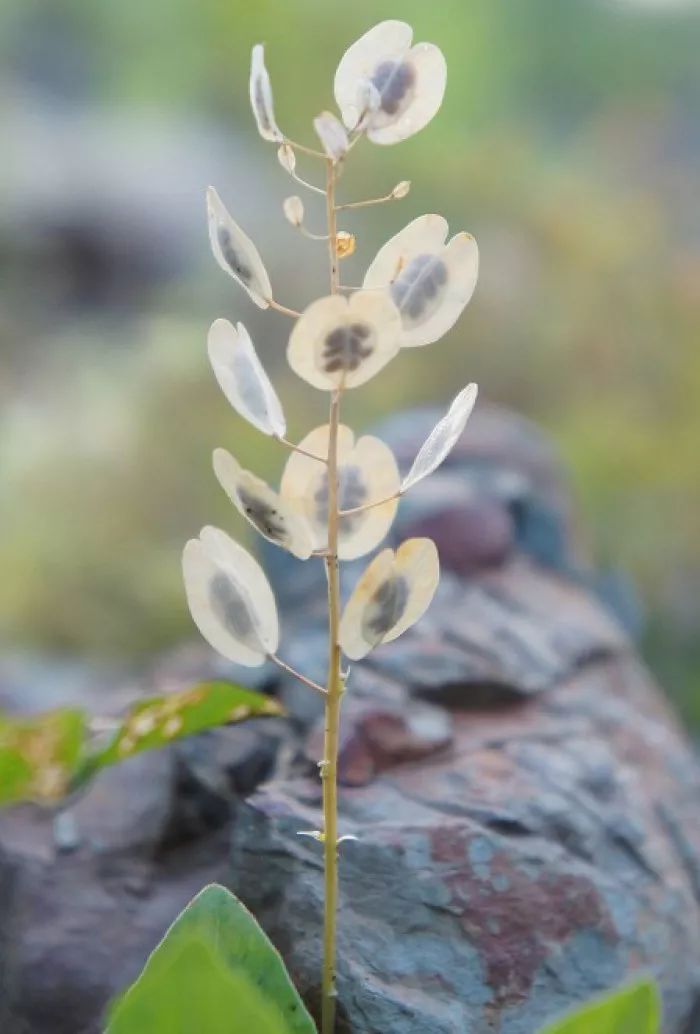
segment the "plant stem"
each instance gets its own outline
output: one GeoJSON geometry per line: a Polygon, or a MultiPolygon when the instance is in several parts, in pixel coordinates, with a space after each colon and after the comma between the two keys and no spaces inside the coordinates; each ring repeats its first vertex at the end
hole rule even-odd
{"type": "MultiPolygon", "coordinates": [[[[320,768],[323,794],[324,862],[324,921],[322,987],[322,1034],[333,1034],[335,1026],[336,1000],[335,975],[338,888],[337,770],[340,709],[343,690],[341,671],[341,652],[339,644],[340,602],[338,562],[338,467],[337,446],[342,386],[331,393],[329,422],[328,479],[328,555],[325,559],[328,587],[329,637],[329,662],[325,711],[324,753],[320,768]]],[[[335,198],[335,166],[329,158],[327,164],[326,195],[331,294],[338,292],[338,267],[335,198]]]]}
{"type": "Polygon", "coordinates": [[[402,493],[399,491],[387,497],[352,508],[339,511],[339,516],[344,517],[360,513],[391,502],[396,499],[400,498],[402,493]]]}
{"type": "Polygon", "coordinates": [[[311,679],[310,679],[285,662],[275,654],[269,654],[268,659],[275,664],[282,670],[290,674],[309,687],[324,695],[326,694],[326,689],[311,679]]]}
{"type": "Polygon", "coordinates": [[[281,304],[273,299],[267,299],[269,306],[276,311],[289,316],[295,319],[302,315],[299,311],[288,307],[281,304]]]}
{"type": "Polygon", "coordinates": [[[351,202],[342,203],[336,206],[336,211],[339,211],[347,209],[354,209],[367,207],[384,203],[396,200],[392,192],[386,195],[376,198],[351,202]]]}
{"type": "Polygon", "coordinates": [[[328,463],[326,456],[319,456],[300,447],[285,437],[280,435],[276,435],[276,440],[286,447],[295,452],[324,464],[328,463]]]}

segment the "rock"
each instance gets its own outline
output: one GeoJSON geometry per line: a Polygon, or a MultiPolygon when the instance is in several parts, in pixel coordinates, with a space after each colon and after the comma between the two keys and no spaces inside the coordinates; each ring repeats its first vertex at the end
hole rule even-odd
{"type": "Polygon", "coordinates": [[[174,760],[172,748],[137,755],[115,767],[107,769],[100,773],[82,797],[68,811],[75,824],[75,847],[83,845],[96,853],[148,853],[154,851],[163,838],[173,808],[174,760]]]}
{"type": "Polygon", "coordinates": [[[234,725],[224,726],[181,741],[175,745],[176,767],[174,800],[167,829],[162,840],[169,845],[196,838],[208,831],[218,829],[228,823],[234,803],[238,798],[250,794],[261,782],[273,776],[281,746],[290,736],[289,723],[283,719],[261,718],[234,725]]]}
{"type": "MultiPolygon", "coordinates": [[[[404,700],[400,704],[374,701],[369,698],[349,695],[344,710],[338,761],[338,777],[340,784],[348,786],[360,786],[368,784],[378,772],[404,762],[421,759],[444,751],[452,741],[451,721],[447,711],[418,702],[404,700]]],[[[323,754],[323,722],[321,721],[307,739],[305,753],[310,765],[315,766],[323,754]]]]}
{"type": "Polygon", "coordinates": [[[182,907],[207,883],[225,876],[227,837],[219,833],[178,848],[159,860],[130,855],[96,855],[87,851],[58,855],[53,852],[49,822],[38,816],[36,833],[37,849],[16,856],[22,873],[12,899],[18,920],[12,959],[8,961],[4,952],[5,910],[0,935],[0,979],[7,979],[14,989],[14,996],[4,1002],[10,1015],[1,1029],[11,1034],[93,1034],[104,1029],[101,1020],[108,1001],[136,978],[145,961],[182,907]]]}
{"type": "MultiPolygon", "coordinates": [[[[552,1016],[648,967],[657,977],[664,994],[667,1032],[680,1032],[700,992],[700,920],[698,898],[700,869],[699,776],[695,758],[638,662],[625,653],[595,660],[545,692],[523,697],[507,709],[481,708],[452,712],[454,741],[449,752],[398,765],[342,792],[340,831],[360,838],[341,846],[341,911],[338,975],[341,1030],[358,1034],[388,1031],[414,1034],[530,1034],[552,1016]]],[[[318,844],[296,836],[297,830],[318,827],[320,792],[317,778],[263,786],[241,809],[234,829],[232,867],[234,886],[282,951],[303,993],[315,1003],[318,985],[322,870],[318,844]]]]}
{"type": "Polygon", "coordinates": [[[506,560],[515,545],[515,528],[513,519],[507,508],[494,500],[468,500],[461,506],[453,505],[437,514],[418,519],[407,528],[407,536],[427,536],[432,538],[438,547],[441,568],[466,576],[485,568],[497,566],[506,560]]]}
{"type": "Polygon", "coordinates": [[[0,846],[0,915],[3,919],[0,923],[0,1031],[11,1031],[10,1022],[16,1003],[16,955],[19,931],[19,919],[17,907],[17,896],[19,877],[19,866],[4,849],[0,846]]]}

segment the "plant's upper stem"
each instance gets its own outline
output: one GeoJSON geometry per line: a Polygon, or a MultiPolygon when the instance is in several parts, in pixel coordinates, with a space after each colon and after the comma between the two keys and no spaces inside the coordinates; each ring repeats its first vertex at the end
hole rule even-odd
{"type": "MultiPolygon", "coordinates": [[[[341,672],[341,652],[339,642],[340,604],[338,561],[338,467],[337,446],[342,386],[332,392],[329,419],[329,446],[327,462],[328,492],[328,554],[325,558],[328,587],[329,639],[329,662],[325,714],[324,751],[321,768],[323,795],[324,841],[324,923],[322,989],[322,1034],[333,1034],[335,1026],[336,1001],[335,972],[338,882],[337,773],[340,710],[343,687],[341,672]]],[[[333,162],[327,159],[326,195],[331,293],[337,293],[339,288],[335,196],[336,171],[333,162]]]]}

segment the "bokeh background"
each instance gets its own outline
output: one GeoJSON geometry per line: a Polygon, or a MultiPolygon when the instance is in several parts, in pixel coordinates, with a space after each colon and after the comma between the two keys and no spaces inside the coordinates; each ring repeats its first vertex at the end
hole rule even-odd
{"type": "MultiPolygon", "coordinates": [[[[265,40],[279,120],[289,135],[312,142],[311,118],[332,103],[332,74],[345,46],[382,17],[402,17],[445,51],[450,75],[441,115],[424,132],[396,148],[358,147],[342,181],[346,200],[383,193],[404,177],[414,184],[408,198],[342,221],[358,238],[357,254],[343,265],[344,281],[357,284],[379,244],[417,215],[435,209],[479,239],[483,269],[475,298],[455,330],[432,350],[413,350],[351,399],[348,416],[359,428],[400,405],[451,398],[457,384],[476,379],[486,397],[515,407],[546,427],[568,467],[592,552],[599,566],[628,572],[646,611],[645,654],[690,721],[700,726],[700,6],[697,0],[356,0],[351,4],[312,0],[0,0],[0,648],[6,657],[78,658],[81,665],[138,665],[193,634],[178,573],[181,544],[205,522],[232,525],[231,510],[211,474],[210,449],[225,444],[262,473],[274,478],[285,458],[232,415],[206,364],[205,332],[215,316],[245,320],[286,402],[293,437],[325,419],[325,398],[293,380],[283,364],[288,321],[274,313],[261,314],[215,265],[208,250],[203,189],[212,182],[264,254],[279,300],[299,308],[325,290],[325,254],[283,222],[280,202],[297,190],[255,131],[247,96],[250,46],[265,40]]],[[[308,225],[322,229],[323,208],[309,195],[308,225]]]]}

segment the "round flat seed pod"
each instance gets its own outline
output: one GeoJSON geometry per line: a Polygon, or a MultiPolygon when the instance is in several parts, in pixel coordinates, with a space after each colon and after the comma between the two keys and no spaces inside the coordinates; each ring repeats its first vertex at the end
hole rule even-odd
{"type": "Polygon", "coordinates": [[[193,618],[202,635],[212,647],[229,660],[253,667],[262,665],[268,655],[276,651],[279,638],[279,623],[274,595],[262,568],[250,554],[221,530],[205,526],[198,539],[188,541],[183,552],[183,573],[188,604],[193,618]]]}
{"type": "Polygon", "coordinates": [[[323,390],[358,387],[379,372],[398,352],[400,345],[401,321],[398,310],[388,295],[383,292],[369,291],[358,291],[348,298],[336,294],[319,299],[308,307],[297,321],[290,337],[287,354],[289,363],[294,372],[313,386],[323,390]]]}
{"type": "Polygon", "coordinates": [[[439,581],[439,563],[437,550],[432,540],[425,538],[414,538],[405,541],[396,551],[385,549],[374,558],[360,578],[343,612],[340,627],[340,644],[345,654],[352,660],[359,660],[380,644],[395,639],[419,620],[431,602],[439,581]]]}
{"type": "Polygon", "coordinates": [[[351,129],[360,124],[371,141],[384,145],[400,142],[418,132],[434,117],[442,102],[446,84],[446,62],[439,48],[429,43],[421,43],[411,46],[413,33],[409,25],[402,21],[388,20],[376,25],[350,46],[341,59],[335,74],[334,87],[335,98],[346,126],[351,129]]]}
{"type": "Polygon", "coordinates": [[[440,215],[428,214],[417,218],[387,242],[376,255],[365,276],[363,284],[364,289],[386,288],[400,313],[402,325],[401,347],[422,346],[438,340],[453,326],[472,297],[478,277],[479,260],[477,243],[470,234],[461,231],[445,244],[448,230],[447,222],[440,215]]]}

